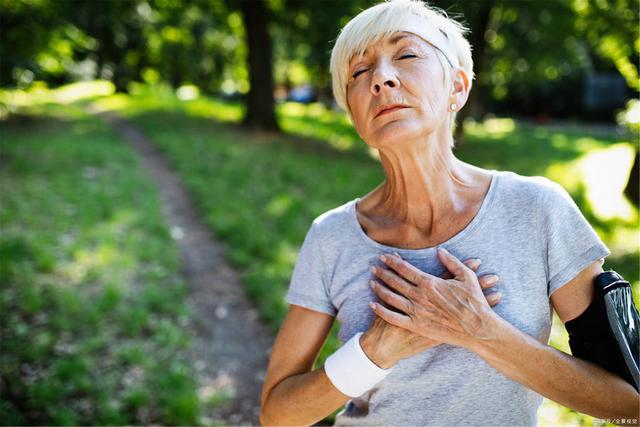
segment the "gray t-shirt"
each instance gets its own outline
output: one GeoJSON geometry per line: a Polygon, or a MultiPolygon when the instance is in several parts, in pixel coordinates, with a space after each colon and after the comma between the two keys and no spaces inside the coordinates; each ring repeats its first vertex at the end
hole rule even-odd
{"type": "MultiPolygon", "coordinates": [[[[610,254],[567,193],[560,185],[542,177],[524,177],[511,172],[493,172],[489,190],[478,213],[464,229],[441,245],[462,260],[476,256],[483,260],[477,275],[495,273],[501,279],[494,288],[502,293],[501,302],[494,308],[495,312],[520,330],[546,344],[550,334],[552,311],[549,296],[591,263],[610,254]]],[[[537,409],[543,397],[503,375],[475,354],[462,348],[443,344],[399,362],[387,378],[362,396],[349,400],[334,425],[382,425],[386,426],[465,425],[536,425],[537,409]]],[[[372,264],[383,265],[377,258],[381,254],[396,251],[406,260],[425,272],[440,276],[445,270],[436,257],[436,247],[417,249],[400,249],[381,244],[369,238],[358,223],[355,207],[358,198],[325,213],[315,219],[306,236],[295,267],[286,299],[288,303],[336,316],[340,324],[339,339],[343,343],[358,332],[367,330],[374,316],[367,303],[376,299],[368,284],[373,277],[369,269],[372,264]]]]}

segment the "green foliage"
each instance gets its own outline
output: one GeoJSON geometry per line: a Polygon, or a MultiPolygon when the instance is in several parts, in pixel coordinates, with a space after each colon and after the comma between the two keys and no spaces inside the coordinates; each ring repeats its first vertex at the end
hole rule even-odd
{"type": "Polygon", "coordinates": [[[626,80],[628,85],[636,91],[640,91],[640,83],[637,64],[640,51],[638,5],[636,1],[628,0],[599,0],[595,1],[579,0],[573,0],[573,8],[576,14],[576,29],[583,34],[599,55],[611,62],[626,80]]]}
{"type": "MultiPolygon", "coordinates": [[[[177,279],[178,261],[151,184],[141,175],[136,158],[99,121],[86,117],[72,103],[61,107],[52,96],[21,94],[0,99],[38,98],[37,115],[13,115],[1,126],[0,159],[2,163],[3,209],[0,213],[0,311],[3,315],[3,352],[0,367],[9,394],[0,401],[0,418],[4,424],[128,424],[139,423],[198,424],[198,407],[224,402],[231,397],[220,393],[197,405],[192,373],[180,355],[190,340],[178,325],[191,315],[184,305],[185,285],[177,279]],[[65,119],[45,118],[52,110],[65,119]]],[[[228,258],[242,270],[249,293],[275,332],[287,308],[283,300],[299,247],[312,220],[321,213],[369,191],[383,179],[381,168],[343,117],[319,105],[303,106],[284,103],[277,112],[289,135],[250,134],[233,125],[242,118],[242,106],[204,97],[181,102],[167,86],[134,86],[135,97],[118,94],[99,100],[98,107],[118,109],[131,118],[159,147],[184,180],[216,236],[228,243],[228,258]]],[[[596,210],[581,167],[592,156],[627,150],[631,145],[615,135],[586,135],[583,128],[533,126],[503,118],[480,123],[468,122],[465,129],[470,142],[456,151],[460,158],[485,168],[513,170],[526,175],[545,174],[567,188],[613,253],[605,266],[618,269],[633,282],[638,297],[638,247],[628,244],[628,232],[636,233],[637,207],[629,218],[604,218],[596,210]]],[[[541,424],[566,423],[592,423],[592,419],[547,402],[540,415],[541,424]]],[[[320,364],[337,347],[336,324],[316,363],[320,364]]],[[[551,341],[559,349],[566,345],[566,336],[556,320],[551,341]]],[[[82,87],[81,93],[92,93],[90,87],[82,87]]]]}
{"type": "Polygon", "coordinates": [[[2,344],[0,371],[3,381],[3,394],[0,403],[0,420],[3,425],[28,424],[52,425],[125,424],[198,424],[200,405],[195,388],[194,373],[184,357],[190,338],[178,324],[190,314],[185,304],[186,287],[179,277],[178,255],[161,215],[159,202],[151,183],[142,173],[137,158],[100,120],[87,116],[75,107],[43,104],[37,109],[38,115],[12,115],[0,125],[2,136],[0,148],[3,206],[0,212],[0,301],[2,344]]]}
{"type": "MultiPolygon", "coordinates": [[[[239,96],[250,90],[245,31],[237,1],[168,1],[154,0],[79,2],[31,1],[3,2],[0,13],[3,35],[0,45],[3,66],[0,70],[0,85],[24,87],[41,80],[51,84],[102,77],[113,82],[119,92],[127,92],[132,83],[168,84],[175,88],[185,84],[194,84],[203,93],[239,96]]],[[[477,76],[472,100],[474,117],[480,118],[487,110],[511,114],[573,116],[587,113],[581,110],[585,76],[595,72],[617,70],[634,90],[639,90],[637,62],[640,50],[638,15],[632,0],[598,0],[522,1],[504,0],[468,1],[438,0],[431,3],[455,18],[467,23],[471,30],[469,37],[479,57],[474,57],[477,76]]],[[[310,0],[276,0],[267,2],[270,15],[269,33],[273,47],[273,72],[276,83],[284,87],[309,83],[316,89],[318,99],[328,105],[332,102],[329,68],[330,51],[341,27],[361,10],[375,4],[378,0],[318,1],[310,0]]]]}
{"type": "Polygon", "coordinates": [[[199,1],[186,5],[179,2],[152,1],[58,2],[45,0],[36,2],[18,1],[0,9],[0,21],[4,27],[0,50],[4,65],[0,71],[0,85],[7,86],[16,84],[24,88],[37,79],[56,83],[100,77],[113,81],[119,91],[125,91],[132,81],[144,81],[151,83],[166,81],[176,87],[187,82],[193,82],[205,92],[218,91],[226,81],[227,89],[246,91],[248,87],[245,63],[246,49],[243,39],[243,28],[235,13],[230,11],[225,2],[218,1],[208,2],[199,1]]]}
{"type": "Polygon", "coordinates": [[[347,1],[333,1],[323,2],[321,8],[314,0],[285,0],[281,2],[269,2],[273,12],[274,25],[272,29],[272,36],[274,40],[275,73],[276,81],[280,83],[288,82],[297,85],[310,82],[315,88],[327,89],[331,81],[329,71],[329,56],[333,43],[346,20],[373,3],[365,0],[347,1]]]}
{"type": "MultiPolygon", "coordinates": [[[[256,135],[213,121],[220,101],[204,98],[173,105],[172,110],[149,108],[154,103],[146,97],[122,98],[118,105],[161,149],[184,178],[201,210],[217,236],[229,245],[228,257],[243,273],[248,292],[273,330],[277,330],[287,308],[283,299],[297,255],[297,251],[313,219],[320,214],[374,188],[383,178],[382,169],[353,131],[348,131],[343,115],[330,112],[319,106],[282,105],[278,113],[284,128],[299,135],[256,135]],[[331,131],[343,143],[335,144],[331,131]]],[[[597,137],[588,135],[581,128],[533,126],[504,119],[468,124],[467,133],[470,142],[455,152],[460,158],[485,168],[512,170],[525,175],[548,175],[568,188],[589,220],[612,251],[605,267],[618,269],[632,281],[636,295],[640,286],[638,274],[638,248],[625,246],[629,232],[634,233],[637,222],[637,207],[630,218],[603,220],[593,210],[586,190],[574,181],[581,178],[579,165],[589,153],[599,150],[605,152],[630,145],[614,135],[597,137]]],[[[546,425],[560,422],[577,424],[592,423],[593,419],[548,401],[541,410],[541,423],[546,425]]],[[[339,345],[335,326],[317,361],[319,365],[339,345]]],[[[566,333],[556,318],[551,342],[557,347],[566,349],[566,333]]],[[[224,117],[241,106],[228,104],[224,117]]]]}

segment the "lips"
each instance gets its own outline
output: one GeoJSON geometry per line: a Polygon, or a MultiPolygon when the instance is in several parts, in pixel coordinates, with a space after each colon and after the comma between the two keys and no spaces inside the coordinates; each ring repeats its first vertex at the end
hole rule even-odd
{"type": "Polygon", "coordinates": [[[383,105],[381,106],[376,109],[374,114],[374,118],[384,114],[385,114],[402,109],[410,107],[404,104],[394,103],[395,104],[391,104],[383,105]]]}

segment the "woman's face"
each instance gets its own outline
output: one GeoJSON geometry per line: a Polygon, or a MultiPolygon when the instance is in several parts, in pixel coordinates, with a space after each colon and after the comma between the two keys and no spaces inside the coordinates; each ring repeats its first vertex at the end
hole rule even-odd
{"type": "Polygon", "coordinates": [[[392,36],[369,45],[362,56],[354,56],[349,64],[349,78],[347,86],[347,99],[357,132],[368,145],[378,148],[395,141],[406,140],[430,133],[442,125],[448,114],[449,84],[444,82],[444,71],[436,52],[436,48],[414,34],[406,32],[396,32],[392,36]],[[404,106],[381,111],[384,107],[398,103],[404,106]]]}

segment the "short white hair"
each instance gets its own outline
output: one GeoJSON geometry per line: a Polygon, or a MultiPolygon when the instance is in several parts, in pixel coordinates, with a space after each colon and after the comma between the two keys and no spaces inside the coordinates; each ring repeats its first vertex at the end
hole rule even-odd
{"type": "MultiPolygon", "coordinates": [[[[349,78],[349,63],[353,56],[362,54],[369,44],[390,36],[395,32],[406,31],[416,34],[434,46],[444,68],[446,78],[450,75],[451,67],[462,67],[469,79],[469,90],[474,77],[471,47],[464,35],[469,31],[464,25],[448,17],[445,11],[427,4],[419,0],[387,0],[363,11],[349,21],[342,29],[336,41],[331,54],[330,66],[333,92],[336,103],[352,117],[347,101],[347,85],[349,78]],[[450,68],[443,62],[442,58],[447,62],[450,68]]],[[[452,115],[452,127],[455,121],[455,111],[452,115]]]]}

